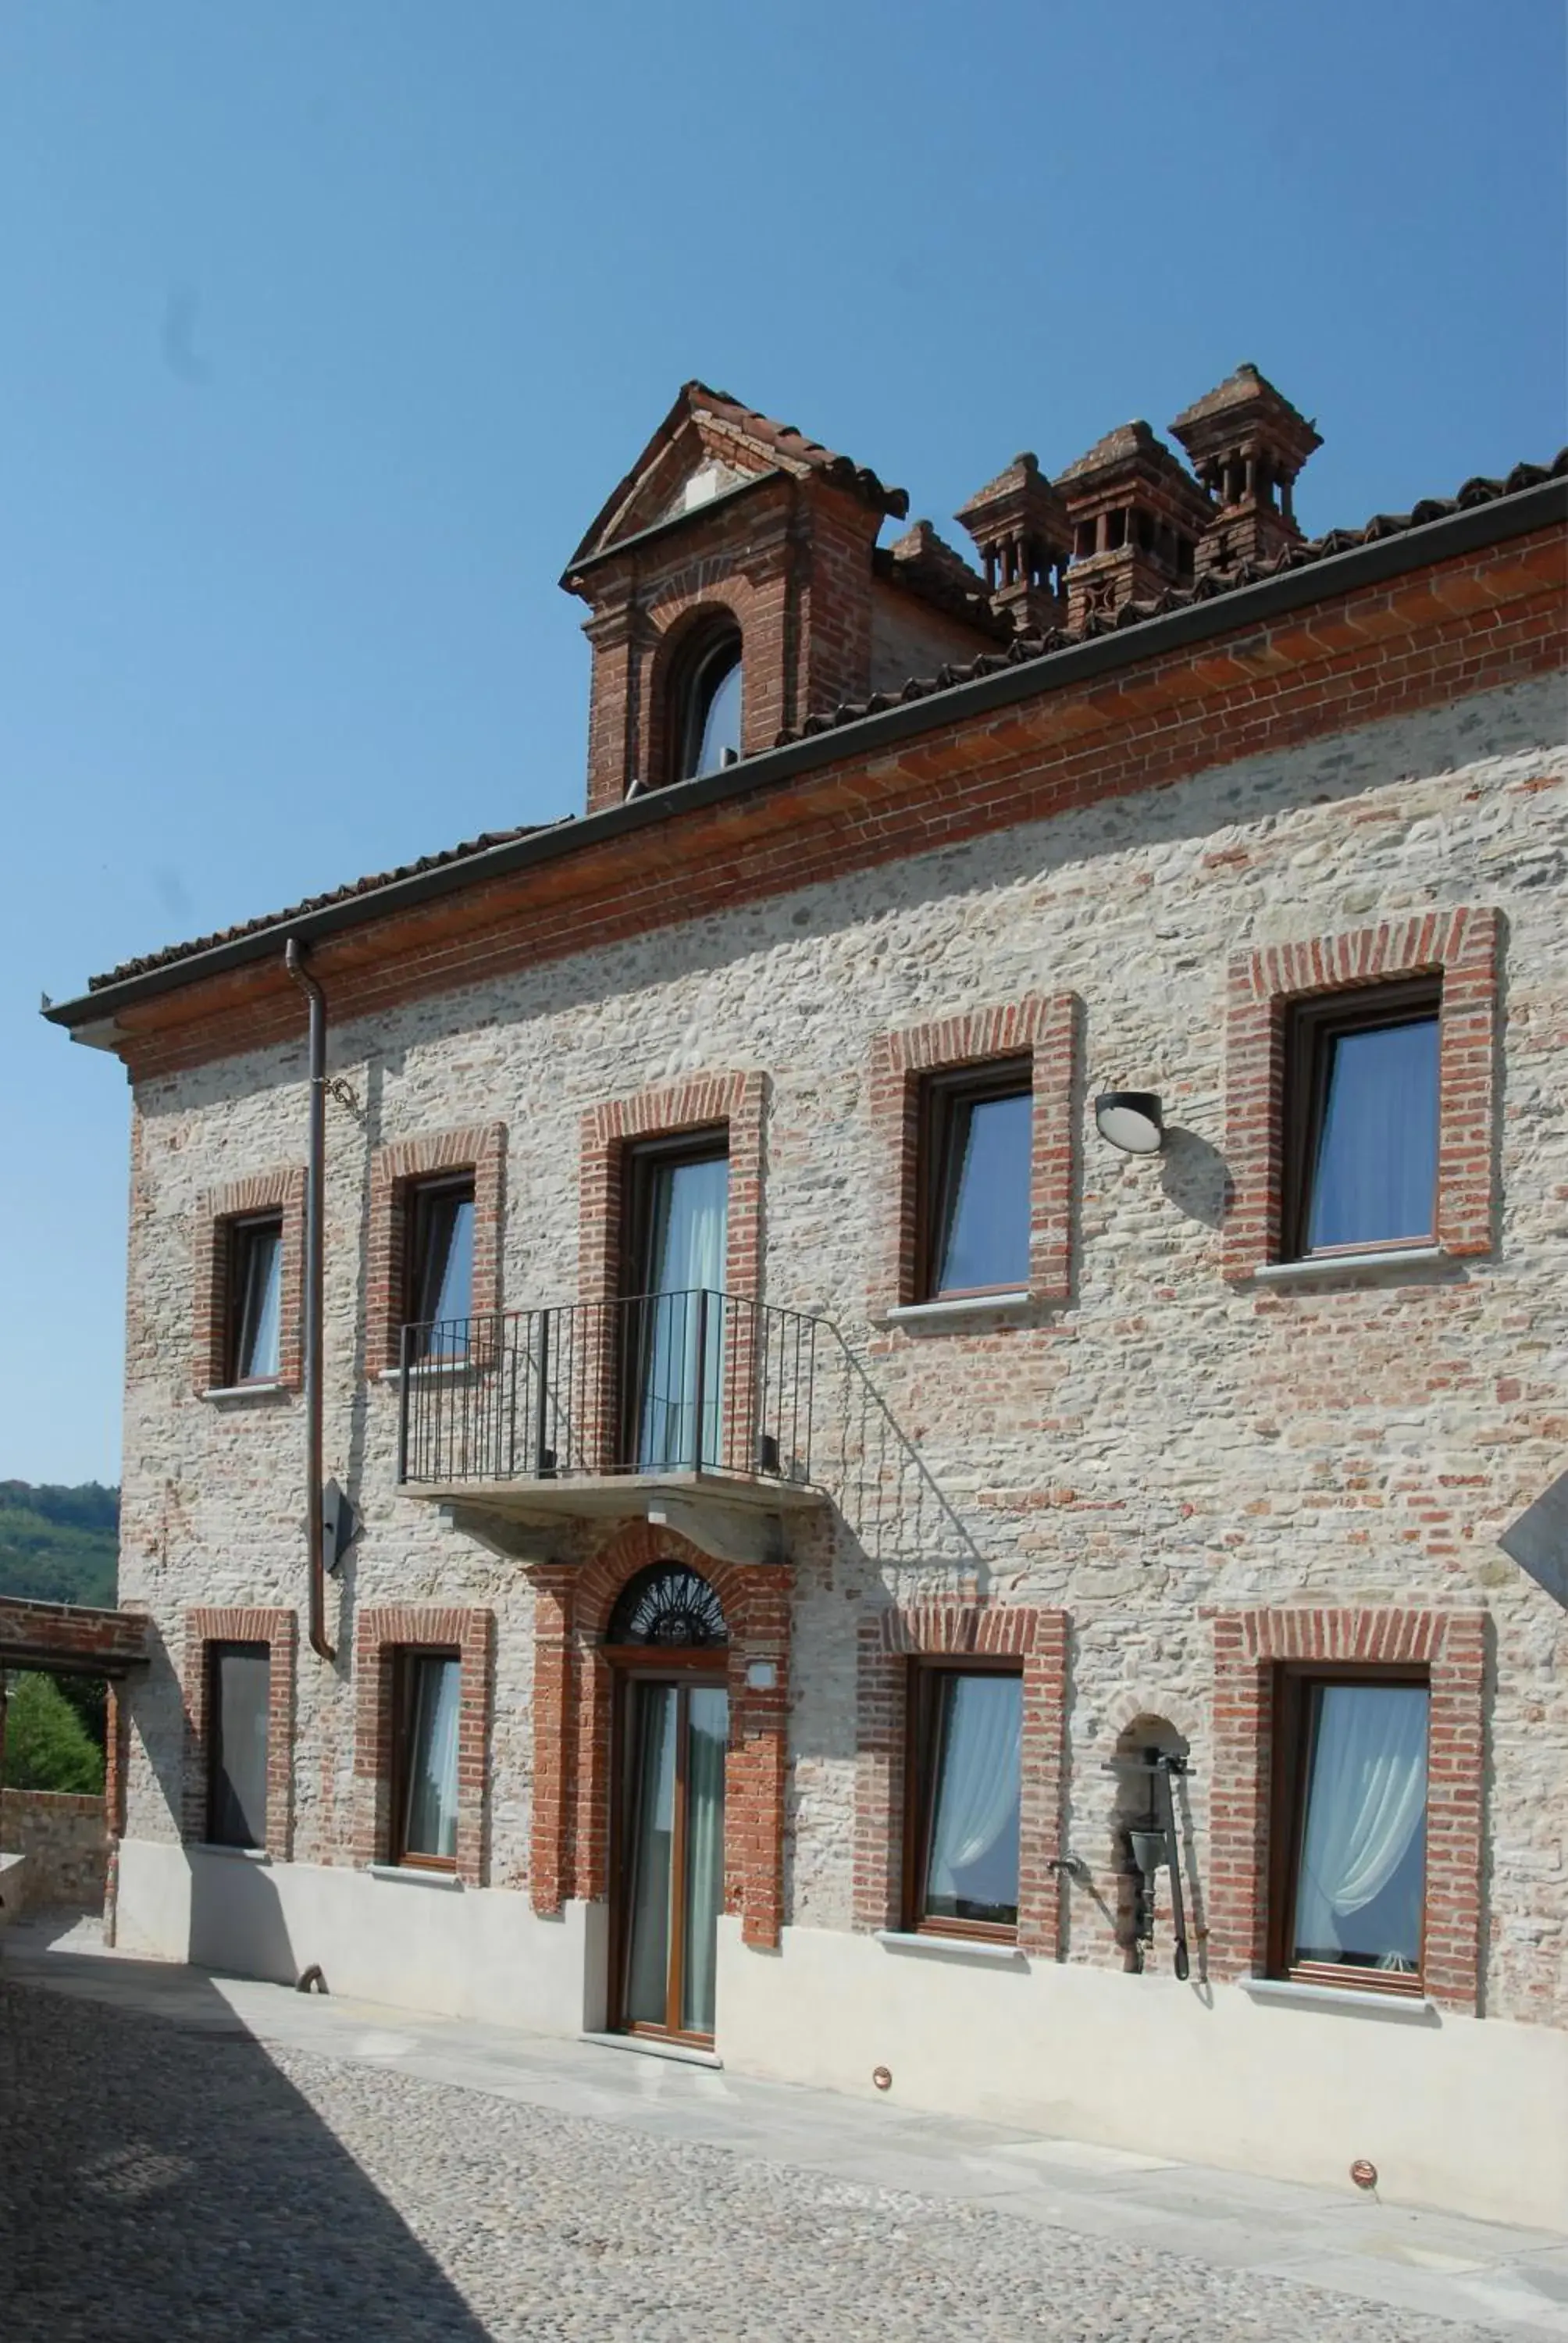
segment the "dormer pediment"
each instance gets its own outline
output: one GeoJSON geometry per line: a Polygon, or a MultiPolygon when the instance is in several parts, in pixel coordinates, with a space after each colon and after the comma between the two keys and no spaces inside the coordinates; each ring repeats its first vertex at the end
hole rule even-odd
{"type": "Polygon", "coordinates": [[[570,588],[577,570],[644,531],[677,521],[752,479],[780,472],[799,480],[822,477],[878,511],[902,518],[909,507],[904,491],[885,487],[875,474],[811,440],[791,425],[781,425],[696,380],[684,385],[672,407],[635,463],[598,512],[574,554],[562,582],[570,588]]]}

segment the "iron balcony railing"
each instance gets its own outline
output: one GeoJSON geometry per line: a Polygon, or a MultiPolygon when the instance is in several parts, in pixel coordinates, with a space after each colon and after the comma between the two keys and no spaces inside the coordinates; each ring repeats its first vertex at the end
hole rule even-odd
{"type": "Polygon", "coordinates": [[[819,1319],[706,1289],[406,1325],[401,1334],[398,1482],[432,1485],[677,1472],[764,1476],[803,1484],[811,1481],[811,1431],[819,1319]]]}

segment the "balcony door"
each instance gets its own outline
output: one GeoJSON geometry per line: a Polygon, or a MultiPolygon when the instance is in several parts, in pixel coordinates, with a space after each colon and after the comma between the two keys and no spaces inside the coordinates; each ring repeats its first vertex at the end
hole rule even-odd
{"type": "Polygon", "coordinates": [[[728,1231],[729,1164],[726,1141],[721,1135],[678,1146],[658,1145],[638,1151],[634,1161],[632,1237],[623,1382],[627,1437],[632,1468],[642,1473],[689,1469],[723,1463],[725,1356],[724,1288],[728,1231]]]}

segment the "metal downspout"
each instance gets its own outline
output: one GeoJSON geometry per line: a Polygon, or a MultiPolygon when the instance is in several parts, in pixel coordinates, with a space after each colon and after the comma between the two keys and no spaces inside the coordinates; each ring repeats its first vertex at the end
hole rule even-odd
{"type": "Polygon", "coordinates": [[[323,1402],[324,1196],[326,1070],[326,1002],[321,988],[306,969],[299,943],[291,936],[286,944],[285,961],[287,973],[305,993],[308,1003],[308,1141],[305,1221],[303,1363],[307,1437],[307,1526],[308,1573],[308,1635],[311,1647],[322,1660],[331,1664],[337,1654],[326,1634],[323,1500],[323,1402]]]}

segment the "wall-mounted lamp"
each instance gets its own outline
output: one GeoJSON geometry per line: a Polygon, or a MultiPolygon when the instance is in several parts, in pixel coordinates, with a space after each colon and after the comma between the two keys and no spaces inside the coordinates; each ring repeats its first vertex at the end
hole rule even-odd
{"type": "Polygon", "coordinates": [[[1096,1124],[1102,1138],[1123,1151],[1137,1154],[1152,1154],[1161,1151],[1165,1141],[1161,1098],[1155,1093],[1114,1091],[1100,1095],[1095,1101],[1096,1124]]]}

